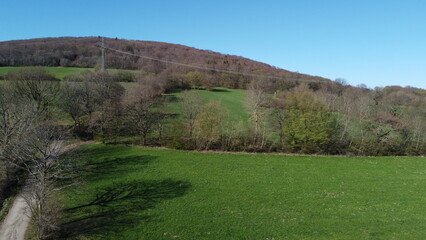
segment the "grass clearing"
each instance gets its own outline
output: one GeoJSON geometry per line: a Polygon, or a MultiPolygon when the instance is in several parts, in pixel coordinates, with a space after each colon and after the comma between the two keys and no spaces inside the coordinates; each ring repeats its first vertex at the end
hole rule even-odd
{"type": "MultiPolygon", "coordinates": [[[[212,101],[210,100],[221,102],[222,106],[226,108],[228,112],[227,113],[229,117],[229,121],[236,123],[241,122],[246,123],[249,118],[249,114],[244,104],[246,96],[246,90],[236,89],[216,88],[212,91],[202,90],[190,90],[195,91],[203,98],[205,102],[212,101]]],[[[180,96],[183,91],[179,91],[171,94],[172,97],[176,97],[178,101],[171,102],[167,107],[167,110],[172,113],[181,113],[182,111],[181,103],[179,101],[180,96]]]]}
{"type": "MultiPolygon", "coordinates": [[[[67,76],[75,75],[81,73],[85,71],[94,71],[94,68],[87,68],[67,67],[43,67],[46,71],[52,74],[57,78],[62,80],[67,76]]],[[[4,76],[5,75],[10,71],[16,71],[23,68],[30,68],[28,67],[0,67],[0,76],[4,76]]],[[[113,73],[117,71],[119,71],[119,69],[109,69],[107,70],[113,73]]],[[[133,73],[139,72],[136,70],[123,70],[121,71],[131,72],[135,72],[133,73]]]]}
{"type": "MultiPolygon", "coordinates": [[[[46,71],[52,74],[57,78],[62,80],[67,76],[76,74],[80,73],[84,71],[93,71],[93,68],[84,68],[66,67],[43,67],[46,71]]],[[[10,71],[17,71],[20,69],[25,68],[29,68],[27,67],[0,67],[0,75],[5,75],[10,71]]]]}
{"type": "Polygon", "coordinates": [[[424,239],[426,219],[426,163],[424,158],[391,157],[288,156],[264,154],[201,153],[173,150],[93,144],[83,147],[84,184],[67,193],[72,198],[66,198],[66,216],[63,232],[66,239],[276,239],[424,239]]]}

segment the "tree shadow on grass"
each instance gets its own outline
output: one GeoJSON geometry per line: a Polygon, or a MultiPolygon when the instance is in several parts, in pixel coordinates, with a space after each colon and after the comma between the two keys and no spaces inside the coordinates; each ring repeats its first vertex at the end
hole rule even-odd
{"type": "Polygon", "coordinates": [[[94,158],[93,152],[87,152],[90,160],[78,168],[82,169],[78,173],[84,182],[90,184],[100,181],[104,184],[110,182],[108,186],[96,188],[92,193],[82,192],[77,189],[68,193],[68,195],[73,195],[84,194],[84,198],[80,198],[80,205],[74,206],[64,210],[66,217],[60,228],[59,235],[59,239],[70,239],[83,237],[92,238],[108,239],[117,234],[118,235],[125,230],[134,228],[144,221],[148,221],[152,220],[147,213],[146,210],[154,208],[160,202],[182,196],[190,189],[191,183],[184,181],[178,181],[170,179],[156,180],[135,180],[124,182],[122,177],[132,172],[140,172],[144,170],[150,162],[158,157],[149,155],[122,157],[103,157],[109,154],[96,153],[96,157],[94,158]],[[113,178],[115,181],[108,181],[113,178]]]}
{"type": "Polygon", "coordinates": [[[101,161],[95,161],[85,164],[79,174],[85,181],[92,182],[98,180],[104,180],[110,178],[115,178],[124,174],[130,173],[134,171],[140,171],[144,169],[149,163],[158,157],[146,155],[141,156],[118,157],[112,158],[105,158],[101,161]]]}
{"type": "MultiPolygon", "coordinates": [[[[158,157],[146,155],[142,155],[140,156],[118,157],[112,158],[108,157],[104,158],[100,157],[93,159],[84,163],[78,163],[78,161],[74,162],[72,168],[67,169],[66,175],[70,178],[66,179],[62,179],[59,184],[66,186],[70,186],[75,185],[72,183],[92,183],[96,181],[101,180],[114,179],[129,173],[136,171],[140,172],[153,160],[158,157]]],[[[70,157],[79,158],[74,155],[69,156],[70,157]]],[[[72,195],[76,193],[71,192],[72,195]]]]}
{"type": "Polygon", "coordinates": [[[210,91],[215,92],[231,92],[227,89],[221,88],[214,88],[210,91]]]}
{"type": "Polygon", "coordinates": [[[190,182],[178,181],[168,179],[164,180],[160,180],[142,181],[126,183],[118,183],[106,188],[97,189],[89,202],[65,210],[69,220],[62,225],[60,234],[61,239],[65,239],[84,236],[89,238],[92,237],[99,237],[102,239],[109,237],[126,229],[135,227],[144,221],[149,221],[150,217],[144,213],[146,210],[154,208],[155,205],[165,200],[183,196],[191,186],[190,182]]]}

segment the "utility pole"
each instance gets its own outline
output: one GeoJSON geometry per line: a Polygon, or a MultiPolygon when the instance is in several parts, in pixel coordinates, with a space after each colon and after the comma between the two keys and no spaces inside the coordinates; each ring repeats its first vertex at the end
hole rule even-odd
{"type": "Polygon", "coordinates": [[[102,37],[101,46],[101,72],[103,73],[105,70],[105,50],[104,37],[102,37]]]}

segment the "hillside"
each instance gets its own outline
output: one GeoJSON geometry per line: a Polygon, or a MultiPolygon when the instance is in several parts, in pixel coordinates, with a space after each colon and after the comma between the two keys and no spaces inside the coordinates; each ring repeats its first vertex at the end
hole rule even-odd
{"type": "MultiPolygon", "coordinates": [[[[325,78],[292,72],[274,67],[270,65],[245,58],[237,56],[223,54],[207,50],[202,50],[181,45],[160,42],[117,39],[105,38],[105,43],[107,47],[119,50],[125,52],[162,60],[194,65],[203,67],[250,74],[261,74],[271,76],[275,76],[286,80],[293,81],[299,80],[304,81],[328,81],[325,78]]],[[[60,38],[44,38],[24,40],[20,40],[0,42],[0,66],[53,66],[94,68],[99,62],[100,50],[99,45],[100,41],[100,37],[62,37],[60,38]]],[[[166,64],[156,61],[123,54],[107,50],[106,64],[108,68],[127,69],[139,69],[147,72],[160,73],[167,69],[169,73],[184,73],[195,70],[187,67],[170,64],[166,64]]],[[[213,71],[206,71],[209,76],[217,74],[213,71]]]]}

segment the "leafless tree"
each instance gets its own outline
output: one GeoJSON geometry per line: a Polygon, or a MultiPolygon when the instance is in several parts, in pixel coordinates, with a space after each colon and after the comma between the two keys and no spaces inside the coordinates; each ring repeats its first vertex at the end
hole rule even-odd
{"type": "Polygon", "coordinates": [[[189,135],[189,138],[193,139],[194,130],[196,122],[197,117],[201,110],[203,104],[203,100],[199,94],[197,92],[193,91],[184,91],[186,92],[182,93],[180,97],[183,111],[183,115],[187,122],[187,127],[189,135]]]}
{"type": "Polygon", "coordinates": [[[196,121],[195,131],[196,147],[200,150],[206,150],[210,149],[212,145],[216,143],[220,140],[220,136],[223,124],[227,116],[227,113],[225,108],[221,106],[221,103],[216,101],[210,101],[202,106],[201,112],[198,115],[196,121]]]}
{"type": "Polygon", "coordinates": [[[59,82],[55,79],[50,79],[48,74],[41,68],[31,68],[24,71],[28,71],[29,72],[19,77],[12,79],[12,89],[14,93],[20,97],[27,99],[35,103],[38,111],[43,118],[49,118],[53,107],[58,98],[59,88],[59,82]]]}
{"type": "Polygon", "coordinates": [[[284,104],[284,100],[281,98],[275,98],[272,104],[272,110],[270,113],[270,120],[271,128],[273,131],[278,133],[279,137],[279,147],[283,149],[284,148],[285,140],[284,128],[285,124],[286,116],[285,118],[284,104]]]}
{"type": "Polygon", "coordinates": [[[247,135],[246,126],[243,121],[237,122],[238,123],[228,121],[224,121],[222,129],[221,140],[221,147],[223,151],[243,151],[247,150],[247,145],[249,145],[247,135]]]}
{"type": "Polygon", "coordinates": [[[32,124],[38,120],[34,117],[36,111],[35,107],[31,102],[21,99],[16,98],[9,87],[5,85],[0,87],[0,167],[1,175],[0,198],[5,197],[8,193],[3,191],[3,190],[12,186],[18,181],[19,174],[16,173],[20,170],[17,166],[20,164],[12,153],[14,148],[18,146],[22,140],[22,139],[26,137],[26,133],[32,124]]]}
{"type": "Polygon", "coordinates": [[[72,171],[68,168],[69,164],[59,158],[63,142],[63,131],[45,119],[44,113],[39,111],[35,102],[26,98],[22,98],[22,95],[15,95],[11,89],[7,87],[0,87],[0,159],[2,166],[6,168],[7,177],[11,178],[15,175],[28,175],[28,187],[26,187],[23,196],[29,204],[36,228],[37,235],[37,239],[44,239],[56,229],[58,223],[54,217],[57,210],[52,202],[54,193],[62,188],[58,185],[58,181],[72,175],[72,171]],[[24,171],[24,174],[16,174],[17,171],[24,171]]]}
{"type": "Polygon", "coordinates": [[[64,134],[56,127],[48,122],[37,122],[26,131],[25,138],[22,138],[19,147],[15,147],[11,153],[15,158],[19,159],[19,167],[25,170],[28,174],[27,186],[22,195],[27,202],[30,208],[36,229],[36,235],[38,240],[46,239],[51,236],[58,227],[58,211],[59,213],[58,205],[54,199],[55,194],[70,184],[60,184],[60,181],[70,180],[74,175],[71,162],[69,162],[69,158],[60,158],[60,154],[62,153],[64,144],[64,134]]]}
{"type": "Polygon", "coordinates": [[[124,87],[118,83],[113,81],[112,77],[107,73],[84,73],[84,77],[80,80],[83,82],[76,82],[68,81],[64,83],[62,87],[61,104],[62,109],[74,120],[74,133],[78,136],[88,138],[93,137],[94,132],[98,130],[102,130],[109,124],[111,119],[115,119],[116,112],[121,108],[120,104],[125,91],[124,87]]]}
{"type": "Polygon", "coordinates": [[[258,145],[261,149],[264,147],[266,134],[266,118],[267,112],[265,107],[269,100],[260,83],[256,82],[252,82],[247,93],[246,101],[246,105],[249,111],[250,115],[250,121],[253,125],[253,135],[252,142],[253,146],[258,145]]]}
{"type": "Polygon", "coordinates": [[[158,126],[158,123],[163,119],[164,115],[160,108],[156,107],[162,104],[159,94],[162,91],[157,91],[157,89],[151,85],[146,85],[142,83],[138,83],[132,90],[130,90],[124,98],[123,103],[125,111],[124,116],[126,118],[125,122],[133,135],[141,135],[141,143],[145,145],[148,135],[155,126],[158,126]]]}
{"type": "Polygon", "coordinates": [[[77,128],[83,125],[83,117],[88,115],[88,111],[86,101],[87,103],[88,98],[84,98],[88,95],[86,87],[79,83],[69,82],[65,82],[62,87],[62,96],[61,94],[62,102],[61,100],[62,109],[71,117],[74,122],[74,127],[77,128]]]}

